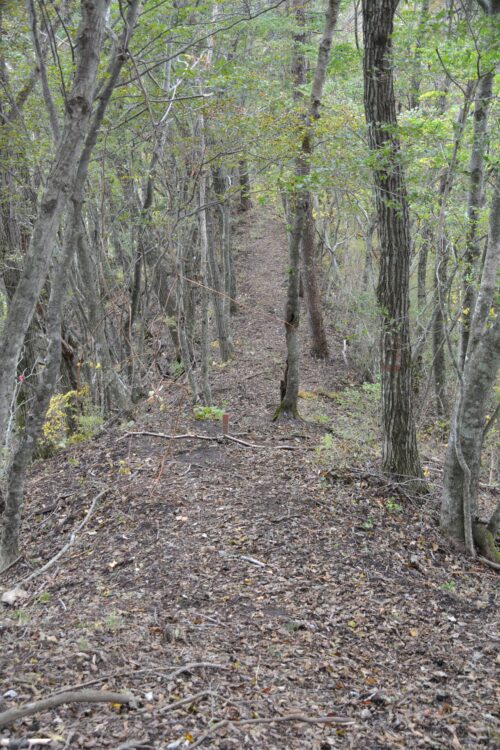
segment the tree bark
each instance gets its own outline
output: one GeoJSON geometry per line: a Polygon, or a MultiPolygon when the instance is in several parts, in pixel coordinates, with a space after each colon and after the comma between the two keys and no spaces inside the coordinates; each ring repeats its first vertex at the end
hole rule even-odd
{"type": "MultiPolygon", "coordinates": [[[[292,230],[289,234],[289,258],[287,299],[285,317],[287,352],[287,360],[281,387],[281,402],[275,414],[274,420],[283,414],[294,417],[298,416],[299,362],[298,328],[300,319],[300,253],[302,249],[306,298],[312,337],[311,354],[319,358],[328,357],[328,347],[321,310],[321,300],[316,265],[315,231],[312,210],[312,197],[307,185],[311,171],[311,158],[313,147],[313,122],[319,118],[319,112],[334,28],[337,20],[339,0],[328,0],[323,36],[319,47],[317,63],[313,80],[309,105],[302,117],[303,130],[300,146],[300,153],[295,162],[295,173],[297,184],[289,205],[291,217],[292,230]]],[[[294,36],[294,44],[292,60],[292,72],[294,83],[294,100],[300,104],[304,98],[301,89],[306,80],[306,63],[304,51],[305,38],[305,10],[302,0],[294,0],[293,6],[298,29],[294,36]]]]}
{"type": "MultiPolygon", "coordinates": [[[[212,402],[209,374],[210,367],[209,362],[209,280],[208,257],[208,235],[206,211],[207,191],[207,178],[203,166],[199,178],[199,187],[198,191],[199,207],[200,270],[201,285],[200,294],[201,335],[200,352],[201,395],[205,405],[210,406],[212,402]]],[[[204,135],[204,119],[201,115],[199,119],[202,160],[205,152],[204,135]]]]}
{"type": "MultiPolygon", "coordinates": [[[[311,334],[311,356],[320,359],[328,359],[329,351],[321,305],[321,293],[318,279],[317,256],[315,223],[312,210],[312,199],[310,191],[305,187],[303,191],[303,198],[305,205],[304,226],[302,240],[302,253],[304,272],[304,282],[305,296],[311,334]]],[[[319,47],[317,61],[312,86],[308,113],[305,119],[305,126],[301,147],[303,158],[303,170],[306,184],[311,171],[311,160],[313,152],[313,122],[319,119],[321,100],[334,30],[336,26],[340,2],[336,0],[328,0],[323,33],[319,47]]],[[[305,68],[300,82],[305,84],[305,68]]]]}
{"type": "Polygon", "coordinates": [[[454,182],[459,151],[470,107],[474,86],[473,81],[469,81],[464,94],[464,100],[456,121],[453,151],[450,161],[440,178],[439,195],[439,213],[435,238],[436,246],[434,284],[434,319],[432,332],[433,348],[433,366],[436,403],[436,409],[439,416],[448,416],[450,412],[447,390],[446,361],[445,355],[446,347],[446,327],[447,323],[446,308],[444,296],[447,285],[449,250],[445,224],[448,201],[454,182]]]}
{"type": "MultiPolygon", "coordinates": [[[[441,508],[441,525],[448,535],[465,546],[469,553],[473,554],[476,521],[481,452],[484,438],[486,413],[500,364],[500,314],[494,308],[497,291],[497,275],[500,258],[500,172],[497,172],[496,181],[490,214],[490,227],[488,243],[479,292],[470,328],[468,345],[461,379],[459,395],[454,410],[453,428],[450,436],[445,464],[443,494],[441,508]]],[[[494,542],[490,547],[490,556],[494,549],[494,542]]],[[[497,523],[493,514],[491,524],[497,523]]]]}
{"type": "Polygon", "coordinates": [[[413,412],[412,366],[409,317],[409,281],[411,250],[408,202],[398,134],[392,65],[392,44],[393,22],[399,0],[363,0],[364,69],[364,99],[370,146],[374,157],[374,176],[380,245],[380,271],[377,289],[378,302],[382,319],[381,348],[382,422],[383,436],[383,466],[385,471],[401,477],[421,477],[421,470],[413,412]]]}
{"type": "Polygon", "coordinates": [[[476,92],[473,122],[473,142],[469,165],[468,227],[466,238],[466,247],[463,264],[462,311],[462,321],[460,351],[460,365],[463,369],[468,345],[470,319],[475,305],[475,270],[480,254],[480,247],[477,231],[480,210],[483,202],[484,166],[484,157],[486,149],[488,116],[488,112],[492,96],[492,87],[495,74],[493,70],[481,76],[476,92]]]}
{"type": "Polygon", "coordinates": [[[247,161],[246,158],[239,160],[238,171],[240,190],[240,201],[239,210],[242,212],[247,212],[252,208],[250,180],[247,161]]]}

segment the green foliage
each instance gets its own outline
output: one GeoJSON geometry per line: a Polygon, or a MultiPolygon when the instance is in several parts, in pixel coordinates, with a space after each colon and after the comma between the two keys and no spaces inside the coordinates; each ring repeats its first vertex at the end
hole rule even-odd
{"type": "Polygon", "coordinates": [[[454,592],[456,588],[456,582],[452,580],[450,580],[440,585],[440,588],[444,591],[450,592],[454,592]]]}
{"type": "Polygon", "coordinates": [[[223,409],[213,406],[195,406],[193,410],[195,419],[200,421],[207,420],[221,420],[224,413],[225,413],[223,409]]]}
{"type": "Polygon", "coordinates": [[[44,456],[50,455],[57,450],[91,438],[102,424],[102,417],[94,412],[90,402],[88,386],[84,387],[78,390],[72,390],[52,396],[42,430],[42,436],[39,442],[40,453],[44,456]]]}
{"type": "Polygon", "coordinates": [[[394,512],[398,512],[398,513],[403,511],[403,507],[400,503],[396,502],[394,498],[393,497],[389,497],[386,501],[386,506],[389,511],[394,512]]]}

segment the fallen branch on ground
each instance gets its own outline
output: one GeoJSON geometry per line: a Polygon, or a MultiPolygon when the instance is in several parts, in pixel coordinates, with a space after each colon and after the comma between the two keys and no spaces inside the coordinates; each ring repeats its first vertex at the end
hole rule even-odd
{"type": "Polygon", "coordinates": [[[93,499],[90,507],[85,517],[72,533],[68,542],[60,549],[58,553],[40,568],[32,573],[28,576],[17,583],[15,588],[27,583],[44,573],[58,561],[62,556],[75,542],[77,534],[82,530],[89,520],[92,515],[98,501],[106,494],[110,491],[109,488],[105,488],[93,499]]]}
{"type": "Polygon", "coordinates": [[[229,725],[236,726],[286,722],[297,722],[314,724],[319,723],[330,723],[335,724],[350,725],[356,723],[352,720],[344,717],[333,716],[311,717],[300,714],[291,714],[282,716],[261,718],[234,720],[225,719],[218,722],[201,736],[190,746],[190,750],[194,750],[194,748],[198,747],[218,730],[229,725]]]}
{"type": "Polygon", "coordinates": [[[20,739],[2,738],[0,741],[0,748],[8,748],[11,750],[22,750],[52,745],[52,739],[48,738],[32,738],[28,739],[26,738],[20,739]]]}
{"type": "Polygon", "coordinates": [[[486,565],[491,568],[495,570],[500,571],[500,564],[496,563],[493,561],[479,555],[478,559],[486,565]]]}
{"type": "Polygon", "coordinates": [[[0,727],[7,726],[18,720],[56,707],[68,703],[98,703],[103,702],[123,705],[128,704],[135,707],[136,702],[135,698],[129,693],[120,693],[105,691],[82,690],[84,691],[67,692],[55,695],[49,697],[35,702],[29,703],[17,708],[12,708],[0,713],[0,727]]]}
{"type": "Polygon", "coordinates": [[[227,434],[221,434],[212,436],[190,433],[176,435],[147,431],[139,431],[135,432],[128,432],[118,439],[122,440],[128,437],[139,436],[149,436],[169,440],[198,440],[213,441],[221,443],[228,441],[247,447],[257,449],[294,450],[312,450],[315,448],[301,446],[262,444],[257,444],[248,442],[227,434]]]}

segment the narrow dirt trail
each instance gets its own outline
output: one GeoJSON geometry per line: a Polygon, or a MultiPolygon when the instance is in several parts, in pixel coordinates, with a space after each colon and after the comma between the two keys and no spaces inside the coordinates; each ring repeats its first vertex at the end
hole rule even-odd
{"type": "MultiPolygon", "coordinates": [[[[130,689],[140,700],[139,708],[122,714],[104,706],[70,707],[39,716],[38,736],[58,735],[51,748],[113,748],[134,738],[157,750],[195,745],[208,732],[201,748],[283,750],[346,748],[495,748],[499,729],[495,696],[495,574],[450,553],[432,524],[433,499],[420,506],[405,501],[374,476],[327,472],[314,449],[323,433],[315,424],[271,423],[284,359],[284,328],[281,319],[285,291],[286,245],[282,224],[267,211],[254,213],[239,226],[238,251],[240,309],[235,318],[236,357],[226,368],[214,366],[214,400],[230,412],[232,432],[244,431],[246,440],[268,446],[263,450],[212,441],[168,441],[116,431],[34,467],[25,527],[26,555],[35,567],[54,554],[75,527],[101,486],[111,487],[70,553],[30,588],[31,597],[16,610],[5,610],[1,621],[0,692],[16,690],[18,703],[67,687],[94,681],[96,688],[130,689]],[[345,718],[348,723],[283,721],[238,725],[238,719],[273,719],[295,714],[312,721],[326,715],[345,718]],[[198,698],[170,710],[171,703],[200,694],[198,698]]],[[[217,435],[219,424],[193,420],[185,389],[169,383],[149,401],[132,429],[217,435]]],[[[330,388],[349,377],[341,362],[318,364],[303,357],[303,389],[330,388]]],[[[14,736],[33,736],[30,720],[17,726],[14,736]]],[[[22,564],[12,574],[12,582],[29,572],[22,564]]]]}

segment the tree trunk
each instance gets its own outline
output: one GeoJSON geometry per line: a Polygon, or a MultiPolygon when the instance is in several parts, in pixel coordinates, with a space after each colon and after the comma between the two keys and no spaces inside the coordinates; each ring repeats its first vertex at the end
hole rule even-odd
{"type": "MultiPolygon", "coordinates": [[[[302,255],[303,259],[305,296],[311,334],[311,355],[319,359],[328,359],[329,352],[321,305],[321,292],[318,280],[317,253],[315,238],[315,223],[312,210],[312,198],[309,190],[302,188],[305,207],[304,226],[302,240],[302,255]]],[[[306,183],[311,171],[311,161],[313,150],[313,122],[319,119],[321,100],[334,30],[336,26],[340,1],[336,0],[328,0],[323,34],[319,47],[317,61],[312,86],[308,113],[305,119],[305,130],[302,140],[303,169],[306,183]]],[[[300,85],[305,84],[305,65],[301,73],[302,80],[296,82],[300,85]]],[[[300,22],[302,10],[299,6],[297,18],[300,22]]]]}
{"type": "Polygon", "coordinates": [[[239,210],[242,212],[247,212],[252,208],[251,193],[250,179],[249,177],[248,164],[246,159],[241,159],[239,162],[238,172],[240,189],[240,201],[239,210]]]}
{"type": "Polygon", "coordinates": [[[41,433],[50,400],[55,388],[60,369],[61,353],[61,325],[62,305],[66,290],[66,279],[74,251],[74,244],[67,244],[59,259],[51,286],[51,292],[47,316],[47,336],[48,344],[44,367],[35,391],[35,395],[28,414],[22,438],[16,448],[12,462],[9,467],[0,534],[0,572],[18,557],[19,551],[19,542],[26,472],[31,462],[37,441],[41,433]]]}
{"type": "Polygon", "coordinates": [[[447,393],[446,362],[445,354],[446,346],[446,306],[444,297],[447,284],[447,274],[449,258],[449,250],[445,224],[448,201],[454,182],[459,151],[470,107],[474,86],[473,82],[469,81],[464,93],[464,100],[456,121],[453,151],[449,164],[440,178],[439,197],[439,213],[436,234],[436,250],[434,284],[434,303],[435,307],[433,329],[433,366],[437,413],[441,416],[448,416],[450,412],[447,393]]]}
{"type": "MultiPolygon", "coordinates": [[[[201,331],[200,354],[201,394],[204,404],[208,406],[212,404],[212,399],[209,378],[209,282],[208,255],[208,235],[206,213],[206,186],[207,178],[202,166],[202,171],[199,177],[199,226],[200,248],[200,275],[201,279],[200,298],[201,331]]],[[[200,117],[200,132],[202,135],[204,126],[203,119],[200,117]]],[[[204,151],[204,144],[202,144],[202,154],[204,151]]]]}
{"type": "MultiPolygon", "coordinates": [[[[488,548],[481,550],[491,557],[494,550],[494,541],[476,528],[476,521],[481,452],[486,428],[486,414],[500,364],[500,316],[497,312],[491,317],[497,291],[497,274],[500,258],[500,172],[497,172],[495,190],[491,207],[489,237],[479,293],[470,327],[468,346],[460,386],[460,390],[454,412],[453,427],[450,436],[445,464],[443,494],[441,508],[441,525],[448,535],[465,546],[469,553],[474,554],[474,540],[488,548]]],[[[493,514],[488,532],[496,531],[497,514],[493,514]]],[[[496,562],[500,558],[497,551],[496,562]]]]}
{"type": "Polygon", "coordinates": [[[398,135],[392,64],[392,44],[393,22],[398,0],[363,0],[364,66],[364,100],[370,147],[375,156],[374,176],[380,245],[380,270],[377,293],[382,323],[381,348],[382,422],[383,436],[383,466],[385,471],[401,477],[421,477],[421,471],[413,412],[412,366],[409,317],[409,280],[411,251],[408,203],[398,135]]]}
{"type": "MultiPolygon", "coordinates": [[[[214,224],[218,224],[218,233],[213,223],[209,233],[207,246],[209,279],[211,288],[221,358],[223,362],[229,361],[233,353],[233,346],[231,332],[230,309],[229,299],[230,279],[229,259],[227,255],[229,248],[229,228],[224,220],[224,214],[220,214],[222,219],[214,224]],[[215,249],[215,238],[216,234],[220,240],[223,272],[221,273],[215,249]]],[[[220,170],[216,168],[213,172],[214,191],[218,200],[219,208],[224,200],[224,178],[220,170]]],[[[209,216],[209,208],[204,209],[209,216]]]]}
{"type": "MultiPolygon", "coordinates": [[[[318,119],[332,38],[338,15],[339,0],[328,0],[324,30],[319,49],[308,109],[302,116],[303,124],[303,133],[301,138],[300,153],[295,162],[295,173],[298,185],[290,201],[292,231],[289,235],[289,257],[287,301],[285,316],[287,351],[287,360],[283,379],[280,388],[282,400],[274,416],[276,420],[281,414],[296,417],[298,413],[297,403],[299,384],[299,358],[298,329],[300,317],[300,252],[302,247],[306,297],[312,336],[312,356],[324,358],[328,356],[328,348],[321,310],[321,301],[316,266],[315,232],[311,207],[312,197],[307,185],[311,170],[313,122],[318,119]]],[[[292,60],[292,71],[294,83],[294,99],[299,104],[303,98],[301,88],[306,80],[306,61],[304,52],[305,36],[305,12],[302,0],[294,0],[293,6],[298,29],[294,36],[294,44],[292,60]]]]}
{"type": "Polygon", "coordinates": [[[476,267],[480,254],[480,244],[477,235],[477,226],[483,199],[484,167],[484,158],[487,142],[487,134],[488,112],[492,96],[492,88],[494,77],[493,69],[480,78],[476,94],[473,122],[474,135],[469,165],[468,227],[466,238],[466,247],[463,264],[462,313],[462,321],[460,351],[460,366],[464,366],[469,337],[469,325],[475,302],[475,285],[476,267]]]}

